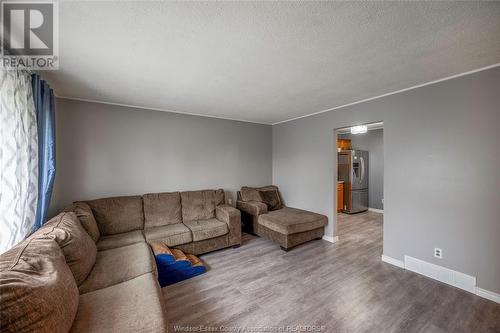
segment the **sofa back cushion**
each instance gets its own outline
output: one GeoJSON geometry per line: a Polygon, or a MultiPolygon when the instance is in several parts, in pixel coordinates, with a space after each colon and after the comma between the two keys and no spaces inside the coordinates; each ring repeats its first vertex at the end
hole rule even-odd
{"type": "Polygon", "coordinates": [[[256,201],[263,202],[261,191],[272,191],[276,190],[278,193],[279,198],[282,204],[283,202],[283,198],[282,198],[280,193],[279,192],[278,186],[274,185],[270,185],[266,186],[258,187],[253,187],[243,186],[239,192],[238,193],[238,200],[245,201],[256,201]]]}
{"type": "Polygon", "coordinates": [[[262,198],[259,191],[260,187],[253,187],[243,186],[240,191],[241,199],[243,201],[255,201],[262,202],[262,198]]]}
{"type": "Polygon", "coordinates": [[[268,189],[263,189],[259,190],[260,195],[262,199],[262,202],[266,204],[268,208],[268,211],[272,211],[281,209],[283,207],[280,196],[277,189],[275,188],[266,188],[268,189]]]}
{"type": "Polygon", "coordinates": [[[201,190],[199,191],[191,191],[181,192],[182,216],[183,222],[189,221],[209,219],[215,217],[215,201],[216,199],[214,190],[201,190]]]}
{"type": "Polygon", "coordinates": [[[76,202],[64,209],[64,212],[74,212],[78,218],[82,226],[87,232],[94,242],[98,241],[100,237],[100,233],[95,219],[91,209],[87,203],[83,202],[76,202]]]}
{"type": "Polygon", "coordinates": [[[262,202],[262,199],[259,191],[257,188],[247,187],[245,186],[241,188],[240,192],[241,200],[246,202],[247,201],[255,201],[262,202]]]}
{"type": "Polygon", "coordinates": [[[35,237],[40,237],[53,239],[60,247],[64,255],[67,264],[72,272],[77,284],[80,285],[85,280],[95,264],[97,252],[97,248],[95,243],[81,225],[79,220],[74,212],[63,212],[50,220],[32,236],[35,237]]]}
{"type": "Polygon", "coordinates": [[[97,223],[100,233],[104,235],[109,235],[136,230],[143,229],[144,225],[144,219],[142,197],[140,196],[125,196],[119,197],[106,198],[89,201],[86,201],[91,208],[97,223]]]}
{"type": "Polygon", "coordinates": [[[261,191],[271,191],[276,190],[278,194],[281,204],[284,205],[283,199],[279,190],[278,186],[272,185],[267,185],[269,186],[257,187],[245,187],[247,186],[242,187],[237,196],[238,196],[238,200],[245,201],[256,201],[263,202],[263,197],[262,199],[261,191]]]}
{"type": "Polygon", "coordinates": [[[281,203],[281,208],[285,207],[286,206],[280,191],[278,187],[279,186],[273,185],[267,185],[269,186],[265,186],[258,188],[257,189],[257,190],[262,191],[271,191],[276,190],[279,197],[280,205],[281,203]]]}
{"type": "Polygon", "coordinates": [[[0,293],[1,297],[0,326],[0,332],[69,332],[77,311],[79,296],[78,289],[70,269],[66,263],[65,258],[58,244],[51,239],[30,237],[19,245],[0,255],[0,293]]]}
{"type": "Polygon", "coordinates": [[[181,197],[179,192],[173,192],[171,193],[162,193],[146,194],[143,196],[145,228],[155,227],[173,224],[182,223],[181,204],[181,197]]]}
{"type": "Polygon", "coordinates": [[[225,203],[225,191],[222,189],[218,189],[216,190],[215,191],[215,205],[216,207],[220,205],[224,205],[225,203]]]}

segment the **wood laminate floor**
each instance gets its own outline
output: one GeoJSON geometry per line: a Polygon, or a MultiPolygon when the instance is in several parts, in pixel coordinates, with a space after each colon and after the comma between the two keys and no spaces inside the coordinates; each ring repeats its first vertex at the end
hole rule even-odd
{"type": "Polygon", "coordinates": [[[294,329],[309,329],[316,328],[323,332],[500,332],[500,305],[461,290],[381,262],[383,215],[369,212],[351,216],[339,215],[339,242],[333,244],[323,240],[312,241],[286,252],[280,250],[278,245],[264,239],[245,234],[241,248],[218,251],[201,256],[210,269],[207,273],[163,289],[171,328],[170,332],[181,331],[178,327],[200,327],[207,329],[223,326],[222,330],[233,327],[257,328],[262,332],[280,332],[279,327],[290,326],[294,329]]]}

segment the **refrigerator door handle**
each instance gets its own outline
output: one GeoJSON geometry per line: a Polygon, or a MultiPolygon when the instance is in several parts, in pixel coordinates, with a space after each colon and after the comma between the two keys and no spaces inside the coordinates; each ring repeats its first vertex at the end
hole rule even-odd
{"type": "Polygon", "coordinates": [[[365,177],[365,162],[363,157],[360,157],[361,165],[361,173],[360,180],[361,182],[364,181],[365,177]]]}

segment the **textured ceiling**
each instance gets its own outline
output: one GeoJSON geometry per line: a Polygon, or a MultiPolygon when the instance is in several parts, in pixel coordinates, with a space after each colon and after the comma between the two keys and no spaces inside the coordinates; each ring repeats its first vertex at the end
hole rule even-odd
{"type": "Polygon", "coordinates": [[[90,100],[267,123],[273,123],[305,115],[490,65],[500,63],[500,3],[496,2],[175,2],[91,2],[60,2],[60,71],[43,73],[55,88],[57,96],[90,100]]]}

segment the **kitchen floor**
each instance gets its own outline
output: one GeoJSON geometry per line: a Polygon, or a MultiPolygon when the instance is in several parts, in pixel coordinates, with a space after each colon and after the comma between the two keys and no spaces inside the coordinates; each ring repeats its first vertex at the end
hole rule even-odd
{"type": "Polygon", "coordinates": [[[245,234],[241,248],[221,250],[201,256],[210,268],[206,274],[167,287],[163,289],[172,332],[202,327],[220,331],[230,328],[257,328],[261,332],[276,332],[285,326],[307,329],[316,326],[322,332],[500,332],[500,305],[464,291],[380,261],[382,247],[383,215],[372,212],[339,216],[339,241],[333,244],[323,240],[312,241],[285,252],[276,244],[262,238],[245,234]]]}

